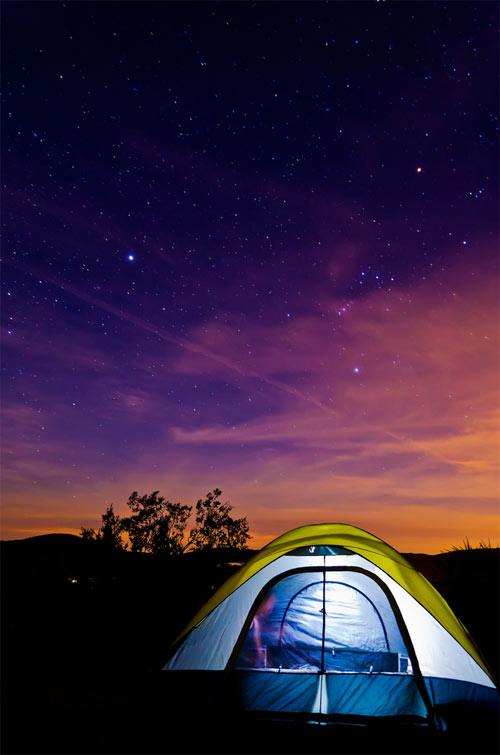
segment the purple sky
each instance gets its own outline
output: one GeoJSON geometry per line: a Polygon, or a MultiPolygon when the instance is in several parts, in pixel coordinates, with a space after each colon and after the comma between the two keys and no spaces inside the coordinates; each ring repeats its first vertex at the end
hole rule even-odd
{"type": "Polygon", "coordinates": [[[4,3],[2,370],[3,434],[3,538],[95,526],[110,501],[121,514],[130,493],[158,490],[169,499],[191,504],[215,486],[250,522],[254,548],[293,526],[320,521],[343,521],[362,526],[402,549],[435,551],[464,539],[498,539],[498,139],[496,5],[488,3],[30,3],[4,3]]]}

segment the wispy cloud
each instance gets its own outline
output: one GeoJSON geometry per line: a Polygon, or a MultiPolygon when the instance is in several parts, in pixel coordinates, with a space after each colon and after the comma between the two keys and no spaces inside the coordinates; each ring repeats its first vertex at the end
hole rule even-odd
{"type": "MultiPolygon", "coordinates": [[[[120,369],[119,354],[103,353],[90,342],[58,356],[62,343],[54,336],[54,359],[60,359],[63,373],[73,362],[94,375],[91,404],[97,412],[88,426],[88,442],[81,436],[72,440],[68,432],[71,415],[66,397],[55,398],[42,412],[19,405],[10,407],[6,484],[13,487],[7,514],[11,533],[39,510],[48,530],[95,522],[108,500],[122,507],[132,489],[160,489],[169,498],[192,503],[210,487],[221,486],[239,515],[249,516],[256,545],[298,524],[315,521],[347,521],[372,530],[404,549],[440,549],[454,539],[495,537],[498,521],[498,339],[496,282],[458,270],[453,273],[451,292],[443,296],[438,282],[424,281],[413,288],[376,291],[345,306],[345,302],[326,295],[312,305],[310,313],[271,323],[227,313],[223,322],[215,318],[190,331],[189,338],[179,339],[107,303],[64,285],[66,291],[122,319],[139,332],[155,334],[133,371],[120,369]],[[162,340],[176,347],[159,360],[157,349],[162,340]],[[97,423],[113,426],[113,435],[96,431],[97,423]],[[192,405],[186,402],[186,384],[192,385],[192,405]],[[123,445],[116,448],[117,429],[122,427],[123,445]],[[28,480],[29,500],[19,497],[28,480]],[[48,428],[47,440],[41,435],[40,424],[48,428]],[[182,385],[182,402],[177,397],[177,385],[182,385]],[[197,403],[197,391],[206,399],[197,403]]],[[[33,345],[32,357],[40,358],[41,349],[33,345]]]]}

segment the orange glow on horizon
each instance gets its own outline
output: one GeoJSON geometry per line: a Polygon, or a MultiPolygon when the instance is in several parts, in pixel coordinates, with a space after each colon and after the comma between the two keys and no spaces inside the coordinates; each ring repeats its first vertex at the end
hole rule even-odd
{"type": "MultiPolygon", "coordinates": [[[[245,340],[231,323],[208,322],[191,334],[191,347],[179,352],[171,369],[196,380],[225,380],[251,396],[264,397],[267,410],[235,425],[200,422],[182,427],[167,427],[155,458],[148,453],[101,479],[77,478],[67,484],[67,470],[56,470],[52,462],[40,460],[27,444],[10,449],[12,458],[24,457],[4,479],[3,538],[12,539],[57,531],[78,534],[81,526],[99,526],[100,515],[110,503],[124,516],[129,493],[158,490],[170,500],[192,505],[209,490],[220,486],[236,517],[247,516],[253,536],[248,547],[259,548],[282,533],[300,525],[327,521],[351,523],[371,532],[403,552],[437,552],[468,540],[499,542],[499,479],[498,292],[495,278],[456,270],[447,294],[436,283],[424,282],[411,290],[375,291],[338,316],[341,305],[333,299],[318,303],[318,309],[334,313],[342,349],[325,348],[333,319],[309,316],[298,317],[279,327],[261,323],[248,326],[245,340]],[[250,357],[243,343],[255,344],[250,357]]],[[[10,418],[24,427],[28,438],[40,418],[26,407],[10,418]]],[[[121,404],[120,411],[154,411],[151,397],[143,396],[121,404]]]]}

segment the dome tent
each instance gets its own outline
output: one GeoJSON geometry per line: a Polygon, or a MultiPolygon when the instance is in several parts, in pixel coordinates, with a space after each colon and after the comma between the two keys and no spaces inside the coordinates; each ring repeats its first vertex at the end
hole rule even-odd
{"type": "Polygon", "coordinates": [[[219,690],[225,688],[235,709],[261,716],[296,718],[314,721],[367,722],[374,719],[402,717],[410,721],[440,725],[440,711],[449,704],[460,703],[482,707],[496,706],[497,692],[490,673],[471,637],[433,586],[393,548],[367,532],[346,524],[324,524],[299,527],[270,542],[233,575],[210,599],[179,636],[164,670],[197,673],[205,690],[214,682],[219,690]]]}

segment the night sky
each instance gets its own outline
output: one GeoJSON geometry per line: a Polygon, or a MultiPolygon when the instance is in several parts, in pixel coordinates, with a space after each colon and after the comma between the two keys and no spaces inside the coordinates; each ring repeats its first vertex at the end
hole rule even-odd
{"type": "Polygon", "coordinates": [[[81,526],[97,526],[107,504],[124,514],[129,493],[159,491],[169,499],[191,504],[217,485],[238,516],[248,516],[255,548],[295,525],[335,520],[361,526],[403,550],[434,552],[462,541],[498,540],[498,207],[497,4],[487,2],[183,3],[4,2],[3,7],[3,271],[2,276],[3,538],[19,538],[53,531],[78,533],[81,526]]]}

